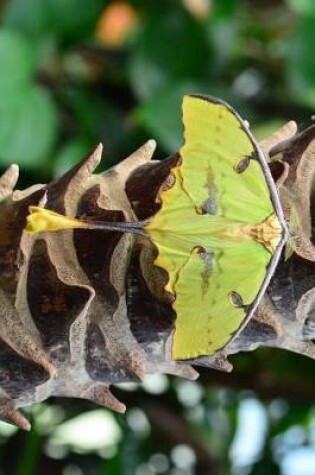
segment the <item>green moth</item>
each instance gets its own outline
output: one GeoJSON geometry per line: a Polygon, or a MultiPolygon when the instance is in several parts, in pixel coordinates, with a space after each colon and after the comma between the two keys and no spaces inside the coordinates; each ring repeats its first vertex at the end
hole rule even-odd
{"type": "Polygon", "coordinates": [[[230,106],[215,98],[203,96],[184,96],[183,103],[184,143],[179,152],[182,162],[173,169],[175,185],[170,189],[161,192],[159,197],[163,206],[146,227],[159,250],[156,264],[168,270],[170,276],[167,289],[176,296],[173,306],[176,313],[176,326],[173,341],[172,354],[174,359],[192,359],[204,355],[211,355],[225,346],[248,321],[253,314],[270,280],[287,237],[286,227],[277,192],[264,156],[246,124],[230,106]]]}
{"type": "Polygon", "coordinates": [[[144,231],[157,247],[158,253],[155,263],[167,271],[169,278],[166,288],[174,297],[173,306],[176,316],[172,345],[172,359],[185,360],[213,354],[227,344],[244,326],[252,316],[269,283],[287,238],[287,231],[277,192],[266,161],[257,143],[246,124],[230,106],[218,99],[206,96],[186,95],[183,100],[184,143],[179,152],[179,160],[171,171],[173,185],[160,188],[158,199],[161,203],[159,211],[147,221],[139,223],[91,223],[62,216],[45,209],[32,208],[28,220],[27,230],[32,232],[51,231],[75,227],[102,228],[134,233],[144,231]]]}

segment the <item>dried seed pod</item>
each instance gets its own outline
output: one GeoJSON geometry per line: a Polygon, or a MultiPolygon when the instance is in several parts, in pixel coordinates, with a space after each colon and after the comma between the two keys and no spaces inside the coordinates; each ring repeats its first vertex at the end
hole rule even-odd
{"type": "MultiPolygon", "coordinates": [[[[43,206],[61,214],[91,221],[121,222],[146,219],[155,213],[160,205],[156,198],[160,188],[167,180],[171,170],[179,159],[178,154],[160,162],[150,160],[155,147],[155,141],[150,141],[127,159],[101,175],[92,174],[101,158],[102,147],[98,147],[81,162],[62,177],[48,185],[37,185],[23,191],[13,191],[18,175],[17,166],[11,166],[0,179],[0,414],[1,418],[27,430],[31,426],[17,409],[42,400],[52,395],[85,398],[120,412],[126,409],[110,392],[109,384],[125,381],[139,381],[147,373],[164,372],[194,379],[198,375],[189,364],[171,361],[170,346],[174,324],[172,301],[175,297],[164,289],[168,278],[166,271],[154,265],[157,250],[151,242],[140,236],[113,231],[76,229],[30,234],[24,232],[29,206],[43,206]]],[[[288,217],[292,209],[303,209],[297,224],[297,231],[302,238],[289,260],[281,262],[270,286],[254,317],[236,339],[212,357],[193,359],[192,364],[204,365],[227,371],[232,370],[227,358],[230,353],[250,350],[262,345],[289,349],[315,358],[315,351],[312,318],[315,285],[313,260],[308,252],[312,243],[311,233],[314,210],[314,172],[314,141],[309,132],[295,136],[291,125],[264,142],[264,148],[287,165],[278,176],[281,197],[288,217]]]]}

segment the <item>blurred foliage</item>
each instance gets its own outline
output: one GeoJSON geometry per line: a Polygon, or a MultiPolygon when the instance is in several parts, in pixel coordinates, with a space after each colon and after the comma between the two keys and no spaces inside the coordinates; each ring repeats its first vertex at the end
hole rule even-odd
{"type": "MultiPolygon", "coordinates": [[[[0,79],[0,166],[2,171],[10,162],[21,164],[20,186],[49,180],[75,163],[100,140],[105,144],[104,167],[108,167],[125,157],[149,138],[157,138],[159,145],[157,157],[162,158],[176,150],[181,140],[180,103],[183,92],[198,92],[220,96],[234,105],[241,114],[250,120],[259,137],[263,137],[286,120],[295,119],[301,127],[306,127],[312,119],[315,105],[315,4],[313,0],[138,0],[122,1],[88,0],[5,0],[1,2],[0,61],[2,72],[0,79]]],[[[4,424],[0,425],[0,474],[7,475],[77,475],[232,474],[311,474],[297,460],[310,461],[315,467],[314,364],[304,358],[270,350],[235,357],[235,373],[222,375],[209,370],[203,371],[200,384],[164,378],[146,383],[144,388],[125,391],[120,397],[128,403],[129,410],[126,416],[116,416],[102,410],[97,419],[102,425],[75,420],[80,414],[93,416],[95,409],[84,401],[51,401],[33,409],[34,429],[29,435],[17,432],[4,424]],[[83,429],[83,442],[77,438],[83,429]]]]}

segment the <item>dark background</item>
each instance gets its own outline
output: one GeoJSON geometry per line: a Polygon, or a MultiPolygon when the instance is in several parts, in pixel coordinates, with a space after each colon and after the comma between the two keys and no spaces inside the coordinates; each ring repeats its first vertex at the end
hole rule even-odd
{"type": "MultiPolygon", "coordinates": [[[[157,158],[162,158],[175,151],[181,142],[180,100],[184,92],[199,92],[218,96],[228,101],[250,122],[257,137],[261,139],[289,119],[295,119],[301,129],[310,125],[315,107],[315,4],[313,0],[159,0],[140,0],[116,2],[100,0],[10,0],[1,2],[0,57],[0,170],[15,161],[21,168],[20,189],[30,184],[49,181],[75,163],[100,141],[104,142],[103,168],[107,168],[132,152],[149,138],[158,140],[157,158]]],[[[4,423],[0,423],[0,474],[33,475],[113,475],[198,474],[239,475],[310,475],[315,473],[314,361],[288,353],[265,349],[233,357],[234,373],[227,375],[209,370],[202,371],[201,379],[195,383],[163,376],[152,377],[143,385],[113,390],[128,406],[127,416],[118,416],[80,400],[51,400],[30,410],[27,415],[33,420],[33,431],[28,434],[17,431],[4,423]]]]}

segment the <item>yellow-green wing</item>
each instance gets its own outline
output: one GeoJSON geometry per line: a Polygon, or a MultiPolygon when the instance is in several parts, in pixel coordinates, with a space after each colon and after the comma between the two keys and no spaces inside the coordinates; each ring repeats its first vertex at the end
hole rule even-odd
{"type": "Polygon", "coordinates": [[[266,272],[265,266],[269,259],[268,251],[257,243],[249,241],[245,243],[239,243],[221,250],[215,250],[211,253],[201,252],[196,251],[191,253],[186,263],[180,270],[175,287],[176,297],[174,304],[174,309],[176,313],[176,328],[173,340],[172,354],[175,359],[192,359],[202,355],[211,355],[225,346],[243,322],[246,315],[246,308],[234,305],[232,301],[231,292],[235,292],[241,296],[243,305],[251,304],[263,282],[266,272]]]}
{"type": "Polygon", "coordinates": [[[216,100],[195,96],[185,96],[183,102],[184,144],[180,150],[182,162],[172,170],[175,179],[173,188],[160,192],[161,208],[145,228],[159,249],[156,264],[169,272],[169,281],[166,288],[175,295],[174,308],[176,316],[172,353],[173,359],[186,359],[212,354],[227,343],[253,311],[269,279],[282,245],[283,225],[281,216],[273,222],[277,245],[271,250],[262,242],[255,238],[252,229],[272,216],[281,212],[273,184],[268,182],[268,172],[255,142],[244,123],[230,107],[216,100]],[[234,291],[243,305],[236,305],[231,296],[234,291]]]}

